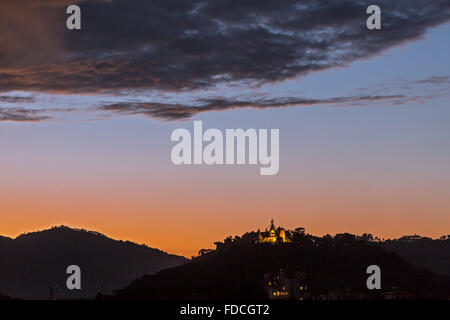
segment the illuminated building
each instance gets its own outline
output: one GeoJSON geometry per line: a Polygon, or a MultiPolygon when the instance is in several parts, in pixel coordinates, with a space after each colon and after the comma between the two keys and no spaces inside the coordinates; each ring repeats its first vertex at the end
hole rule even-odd
{"type": "Polygon", "coordinates": [[[261,233],[258,229],[257,242],[260,243],[270,243],[274,244],[281,243],[285,243],[292,242],[290,234],[283,229],[281,228],[276,229],[274,224],[274,220],[272,218],[271,223],[270,230],[263,233],[261,233]]]}
{"type": "Polygon", "coordinates": [[[285,271],[280,268],[279,272],[273,273],[266,273],[264,276],[264,287],[269,299],[276,300],[300,300],[309,299],[310,297],[308,285],[305,273],[300,271],[296,271],[293,277],[288,277],[285,271]]]}

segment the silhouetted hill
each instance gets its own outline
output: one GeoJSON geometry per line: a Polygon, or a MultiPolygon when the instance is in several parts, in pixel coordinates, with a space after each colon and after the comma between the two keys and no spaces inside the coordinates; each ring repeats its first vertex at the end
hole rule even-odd
{"type": "Polygon", "coordinates": [[[306,275],[309,297],[317,299],[343,297],[349,299],[364,299],[396,297],[401,292],[401,297],[433,299],[450,299],[450,278],[424,270],[420,270],[407,263],[395,253],[387,252],[379,246],[362,240],[349,234],[344,234],[319,238],[303,234],[293,235],[293,243],[282,243],[274,245],[264,243],[260,244],[253,241],[255,233],[249,233],[241,237],[227,238],[225,242],[216,243],[217,250],[202,250],[201,255],[185,265],[162,271],[135,281],[129,286],[116,292],[114,296],[102,297],[106,299],[246,299],[263,299],[269,297],[265,285],[264,275],[269,273],[277,275],[281,269],[290,278],[299,273],[306,275]],[[369,291],[366,286],[367,275],[366,268],[374,264],[380,266],[382,290],[369,291]]]}
{"type": "Polygon", "coordinates": [[[127,285],[133,280],[145,274],[151,274],[166,268],[174,267],[189,261],[183,257],[168,254],[162,251],[133,243],[114,240],[98,233],[61,226],[42,231],[23,234],[14,239],[0,237],[0,292],[19,298],[48,299],[52,291],[54,298],[94,298],[98,292],[109,292],[119,287],[127,285]],[[82,278],[82,290],[68,290],[66,286],[67,277],[66,270],[69,265],[77,265],[81,268],[82,278]]]}
{"type": "Polygon", "coordinates": [[[450,276],[450,236],[444,236],[439,239],[433,239],[425,237],[415,236],[405,236],[398,239],[391,240],[387,240],[381,243],[382,247],[389,251],[392,251],[398,254],[408,262],[418,267],[428,269],[434,272],[448,276],[450,276]]]}
{"type": "Polygon", "coordinates": [[[5,246],[9,244],[13,241],[13,239],[6,237],[0,236],[0,247],[3,246],[5,246]]]}

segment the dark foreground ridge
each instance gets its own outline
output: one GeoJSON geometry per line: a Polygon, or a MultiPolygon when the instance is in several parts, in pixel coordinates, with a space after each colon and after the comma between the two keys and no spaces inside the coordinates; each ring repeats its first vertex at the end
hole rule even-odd
{"type": "Polygon", "coordinates": [[[42,231],[23,234],[14,239],[0,237],[0,292],[5,296],[28,299],[93,299],[98,292],[111,292],[115,289],[125,286],[135,279],[147,274],[152,274],[160,270],[180,265],[188,261],[183,257],[168,254],[162,251],[127,241],[117,241],[95,232],[61,226],[42,231]],[[68,290],[66,286],[67,277],[66,270],[69,265],[77,265],[81,268],[82,276],[82,290],[68,290]]]}
{"type": "Polygon", "coordinates": [[[328,235],[320,238],[305,234],[303,228],[299,228],[294,231],[285,231],[279,228],[272,233],[267,232],[263,235],[259,232],[246,233],[242,237],[228,238],[223,242],[216,242],[216,250],[200,250],[199,255],[189,263],[151,275],[144,276],[127,287],[117,291],[114,295],[98,296],[102,299],[203,300],[284,299],[311,300],[408,299],[450,299],[450,277],[416,267],[407,262],[396,253],[383,249],[382,242],[374,239],[370,235],[356,236],[349,234],[339,234],[333,237],[328,235]],[[369,265],[378,265],[381,269],[381,290],[367,290],[366,281],[369,276],[365,271],[369,265]]]}

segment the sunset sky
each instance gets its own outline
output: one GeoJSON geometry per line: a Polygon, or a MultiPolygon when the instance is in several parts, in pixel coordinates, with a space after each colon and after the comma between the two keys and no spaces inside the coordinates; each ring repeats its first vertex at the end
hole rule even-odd
{"type": "Polygon", "coordinates": [[[65,25],[67,1],[48,0],[0,2],[0,235],[14,237],[22,233],[62,224],[101,232],[113,238],[134,241],[187,257],[225,237],[268,227],[271,218],[286,228],[305,227],[307,232],[317,235],[347,232],[358,234],[369,233],[385,238],[413,234],[435,237],[450,233],[450,1],[378,1],[382,14],[382,31],[366,29],[366,3],[310,0],[299,6],[296,1],[242,1],[232,7],[227,1],[175,1],[111,0],[82,2],[82,31],[68,31],[65,25]],[[172,130],[183,127],[193,131],[193,120],[202,120],[204,128],[280,128],[280,170],[276,176],[260,176],[258,166],[174,166],[170,159],[172,130]]]}

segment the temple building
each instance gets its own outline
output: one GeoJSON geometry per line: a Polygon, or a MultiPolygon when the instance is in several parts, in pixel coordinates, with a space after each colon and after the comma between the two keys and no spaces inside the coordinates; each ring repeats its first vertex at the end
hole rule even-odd
{"type": "Polygon", "coordinates": [[[291,237],[291,235],[283,229],[281,228],[275,228],[274,221],[272,218],[271,223],[270,229],[268,232],[267,230],[263,233],[261,233],[259,229],[258,231],[257,240],[258,243],[270,243],[274,244],[281,243],[292,242],[291,237]]]}

